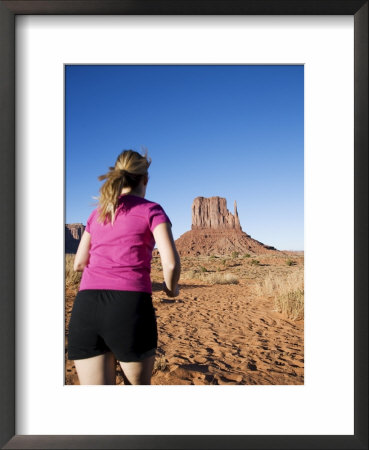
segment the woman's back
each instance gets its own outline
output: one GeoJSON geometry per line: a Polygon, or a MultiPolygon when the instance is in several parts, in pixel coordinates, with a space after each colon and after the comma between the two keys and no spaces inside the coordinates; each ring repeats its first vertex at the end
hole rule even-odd
{"type": "Polygon", "coordinates": [[[90,259],[84,270],[79,290],[94,289],[105,289],[139,291],[151,293],[150,272],[152,253],[155,243],[152,231],[159,223],[171,222],[161,206],[144,198],[128,194],[119,196],[118,206],[113,224],[109,223],[103,224],[97,221],[98,212],[96,208],[91,214],[87,222],[86,230],[91,236],[90,259]]]}

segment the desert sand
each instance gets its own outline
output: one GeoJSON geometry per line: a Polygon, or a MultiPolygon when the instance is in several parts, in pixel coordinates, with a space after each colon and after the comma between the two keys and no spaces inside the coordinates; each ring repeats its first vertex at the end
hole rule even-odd
{"type": "MultiPolygon", "coordinates": [[[[157,356],[152,381],[154,385],[304,385],[304,324],[303,315],[296,319],[276,310],[275,299],[278,293],[270,287],[270,280],[287,280],[296,275],[303,279],[304,258],[302,252],[278,252],[278,254],[250,255],[244,254],[181,257],[182,273],[180,283],[180,295],[173,299],[166,297],[161,288],[163,278],[159,257],[154,255],[152,263],[153,303],[156,311],[159,337],[157,356]]],[[[68,325],[73,302],[78,289],[78,283],[69,283],[66,289],[66,343],[65,352],[67,357],[68,325]]],[[[79,384],[73,361],[66,361],[65,384],[79,384]]],[[[121,369],[117,363],[116,384],[123,384],[121,369]]]]}

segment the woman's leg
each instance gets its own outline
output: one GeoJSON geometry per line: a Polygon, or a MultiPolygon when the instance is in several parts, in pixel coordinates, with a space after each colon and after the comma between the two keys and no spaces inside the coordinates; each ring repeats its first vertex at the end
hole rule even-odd
{"type": "Polygon", "coordinates": [[[155,358],[155,354],[139,362],[120,362],[121,367],[123,372],[124,384],[135,385],[151,385],[151,379],[155,358]]]}
{"type": "Polygon", "coordinates": [[[74,361],[78,376],[81,385],[116,385],[116,380],[115,367],[116,361],[112,351],[104,354],[89,358],[77,360],[74,361]]]}

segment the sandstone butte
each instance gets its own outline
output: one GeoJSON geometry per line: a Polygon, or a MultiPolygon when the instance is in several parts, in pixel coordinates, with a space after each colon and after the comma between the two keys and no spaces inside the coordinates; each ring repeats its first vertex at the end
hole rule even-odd
{"type": "Polygon", "coordinates": [[[73,224],[66,224],[65,227],[65,253],[76,253],[80,240],[85,229],[85,226],[81,223],[75,223],[73,224]]]}
{"type": "Polygon", "coordinates": [[[228,211],[227,206],[226,199],[217,196],[208,198],[200,197],[195,198],[192,205],[192,223],[191,230],[183,234],[175,241],[178,252],[182,256],[187,255],[191,256],[198,255],[225,255],[233,252],[261,254],[265,253],[278,252],[274,247],[266,245],[254,239],[242,230],[238,215],[236,202],[234,202],[234,214],[228,211]]]}
{"type": "MultiPolygon", "coordinates": [[[[265,253],[278,252],[274,247],[266,245],[254,239],[242,230],[238,215],[236,202],[234,202],[234,214],[227,210],[227,206],[226,199],[217,196],[208,198],[200,197],[195,198],[192,205],[192,223],[191,230],[183,234],[175,241],[178,252],[182,256],[186,255],[193,256],[202,255],[206,256],[215,255],[226,255],[233,252],[261,254],[265,253]]],[[[81,223],[65,224],[65,253],[76,253],[81,237],[86,227],[81,223]]]]}

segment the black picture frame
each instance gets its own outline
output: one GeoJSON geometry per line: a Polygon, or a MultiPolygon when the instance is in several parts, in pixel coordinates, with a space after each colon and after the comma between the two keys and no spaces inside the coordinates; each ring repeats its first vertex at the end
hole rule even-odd
{"type": "Polygon", "coordinates": [[[80,0],[0,1],[0,197],[2,208],[0,223],[0,296],[0,445],[7,449],[109,449],[222,449],[368,449],[368,212],[368,0],[158,0],[80,0]],[[16,184],[15,175],[15,16],[22,14],[90,14],[102,15],[106,14],[189,15],[354,15],[354,116],[355,123],[354,138],[354,190],[355,194],[354,203],[354,308],[355,332],[354,367],[354,435],[306,435],[275,435],[182,436],[88,435],[41,435],[15,435],[15,374],[15,298],[16,286],[15,267],[16,184]]]}

